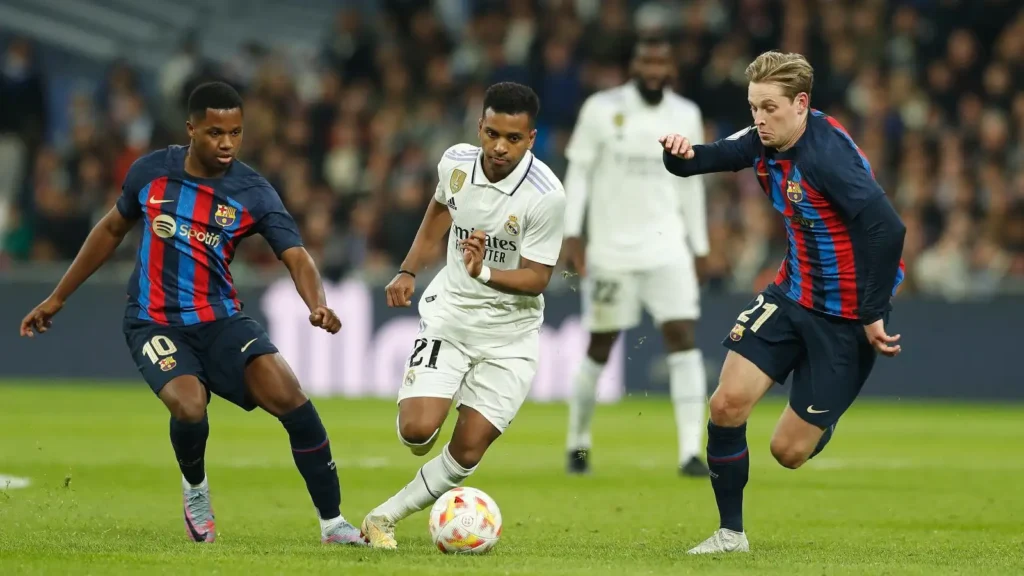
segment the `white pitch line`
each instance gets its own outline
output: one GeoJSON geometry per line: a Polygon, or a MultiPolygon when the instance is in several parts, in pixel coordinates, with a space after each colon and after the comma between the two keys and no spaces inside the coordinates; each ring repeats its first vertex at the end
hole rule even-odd
{"type": "Polygon", "coordinates": [[[1,474],[0,475],[0,491],[11,489],[20,489],[27,488],[31,483],[31,479],[24,477],[19,477],[1,474]]]}

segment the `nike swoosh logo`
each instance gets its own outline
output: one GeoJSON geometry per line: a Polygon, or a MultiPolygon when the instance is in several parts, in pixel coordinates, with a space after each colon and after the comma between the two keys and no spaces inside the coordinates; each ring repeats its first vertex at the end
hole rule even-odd
{"type": "Polygon", "coordinates": [[[252,344],[258,340],[260,338],[254,338],[248,342],[241,348],[241,352],[245,352],[250,346],[252,344]]]}
{"type": "Polygon", "coordinates": [[[770,174],[767,172],[756,172],[756,175],[759,176],[767,176],[770,174]]]}
{"type": "Polygon", "coordinates": [[[173,199],[157,199],[154,197],[150,197],[149,202],[151,204],[160,204],[164,203],[173,202],[173,199]]]}
{"type": "Polygon", "coordinates": [[[807,407],[807,412],[813,414],[827,413],[829,410],[818,410],[814,409],[813,405],[807,407]]]}

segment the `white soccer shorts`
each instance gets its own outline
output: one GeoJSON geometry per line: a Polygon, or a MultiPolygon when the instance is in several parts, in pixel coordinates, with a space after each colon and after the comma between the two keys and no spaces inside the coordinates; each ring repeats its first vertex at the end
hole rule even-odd
{"type": "Polygon", "coordinates": [[[506,343],[496,344],[471,344],[447,337],[432,329],[424,322],[407,363],[403,381],[398,393],[398,401],[408,398],[423,397],[450,398],[477,411],[501,432],[505,431],[526,399],[537,370],[539,351],[539,331],[531,330],[506,343]]]}
{"type": "Polygon", "coordinates": [[[663,267],[647,270],[617,272],[588,266],[587,275],[581,282],[583,326],[591,333],[617,332],[639,326],[643,308],[649,312],[657,326],[672,320],[696,320],[700,317],[699,286],[693,260],[689,258],[681,258],[663,267]]]}

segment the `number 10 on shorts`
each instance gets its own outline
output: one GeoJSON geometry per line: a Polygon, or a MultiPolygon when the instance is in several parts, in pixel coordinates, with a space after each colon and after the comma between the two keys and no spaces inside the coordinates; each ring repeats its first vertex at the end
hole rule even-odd
{"type": "Polygon", "coordinates": [[[159,364],[161,370],[166,372],[172,370],[176,365],[176,361],[171,355],[177,351],[175,344],[167,336],[161,335],[156,335],[148,341],[142,348],[142,353],[154,364],[159,364]]]}

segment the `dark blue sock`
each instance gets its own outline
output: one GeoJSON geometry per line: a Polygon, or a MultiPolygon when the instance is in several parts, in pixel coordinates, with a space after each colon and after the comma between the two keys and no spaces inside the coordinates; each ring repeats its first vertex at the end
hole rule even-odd
{"type": "Polygon", "coordinates": [[[310,400],[301,406],[279,418],[289,435],[294,461],[306,483],[307,489],[322,520],[340,516],[340,485],[327,434],[318,414],[310,400]]]}
{"type": "Polygon", "coordinates": [[[209,425],[208,418],[205,413],[201,421],[193,423],[179,421],[172,416],[170,420],[170,438],[176,458],[183,476],[190,484],[197,485],[205,479],[205,450],[209,432],[209,425]]]}
{"type": "Polygon", "coordinates": [[[833,424],[824,430],[822,435],[815,449],[808,458],[809,459],[813,458],[821,452],[830,441],[835,431],[836,424],[833,424]]]}
{"type": "Polygon", "coordinates": [[[739,532],[743,532],[743,517],[742,513],[743,493],[749,474],[749,454],[745,435],[746,423],[738,427],[720,427],[709,421],[708,426],[707,459],[712,484],[720,514],[720,527],[739,532]]]}

